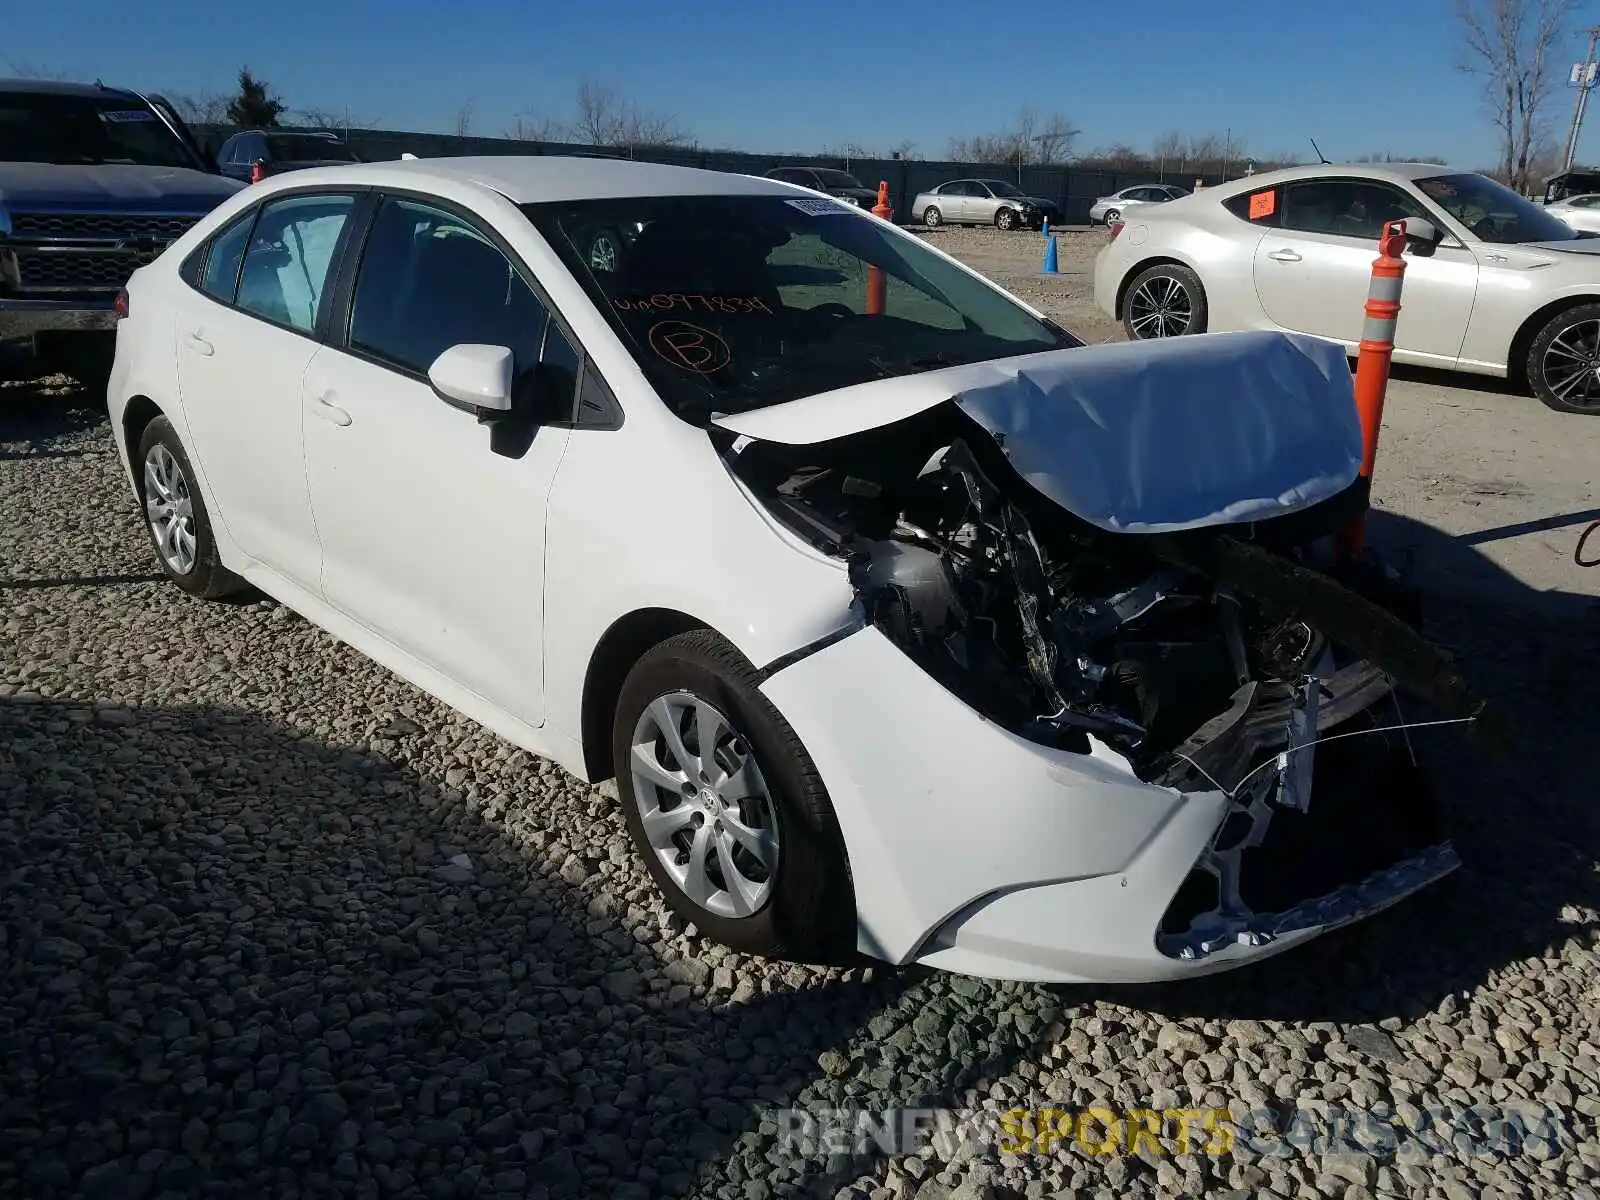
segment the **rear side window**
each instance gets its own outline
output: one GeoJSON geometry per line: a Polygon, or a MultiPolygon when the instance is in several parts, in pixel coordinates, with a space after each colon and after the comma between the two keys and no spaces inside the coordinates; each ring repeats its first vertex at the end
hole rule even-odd
{"type": "Polygon", "coordinates": [[[209,296],[225,304],[233,305],[241,266],[256,212],[251,210],[217,235],[211,243],[199,284],[201,290],[209,296]]]}
{"type": "Polygon", "coordinates": [[[237,307],[275,322],[305,332],[313,331],[340,234],[355,200],[351,195],[312,194],[270,202],[263,207],[251,238],[240,279],[237,307]]]}
{"type": "Polygon", "coordinates": [[[1224,206],[1234,215],[1253,224],[1264,227],[1277,227],[1281,226],[1282,202],[1282,188],[1270,187],[1230,197],[1224,201],[1224,206]]]}

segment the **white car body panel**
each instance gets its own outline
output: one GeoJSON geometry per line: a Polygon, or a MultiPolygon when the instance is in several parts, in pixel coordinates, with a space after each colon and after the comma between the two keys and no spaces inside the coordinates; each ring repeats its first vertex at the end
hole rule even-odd
{"type": "Polygon", "coordinates": [[[1254,226],[1223,208],[1224,200],[1277,184],[1332,175],[1375,180],[1404,189],[1447,236],[1430,256],[1408,249],[1394,361],[1505,377],[1515,341],[1539,312],[1563,302],[1600,299],[1600,238],[1571,243],[1508,245],[1481,241],[1414,186],[1413,179],[1450,172],[1449,167],[1338,166],[1287,169],[1238,180],[1162,205],[1144,206],[1130,213],[1122,232],[1097,253],[1094,271],[1095,304],[1108,315],[1120,320],[1119,301],[1126,283],[1152,261],[1177,261],[1197,272],[1206,290],[1210,332],[1271,329],[1308,333],[1340,342],[1351,353],[1356,352],[1376,244],[1368,240],[1254,226]]]}
{"type": "MultiPolygon", "coordinates": [[[[850,853],[862,949],[897,963],[921,959],[950,969],[1028,979],[1150,981],[1199,974],[1280,951],[1317,931],[1297,928],[1267,944],[1228,946],[1195,961],[1161,952],[1154,937],[1162,912],[1226,814],[1225,796],[1142,783],[1124,758],[1096,740],[1088,755],[1047,749],[980,717],[861,617],[846,566],[792,534],[730,470],[706,434],[671,413],[625,346],[513,200],[690,194],[809,194],[774,181],[609,161],[486,159],[311,168],[265,181],[231,199],[132,279],[108,396],[113,428],[121,432],[131,404],[167,414],[187,448],[225,566],[338,638],[521,747],[592,781],[595,747],[585,745],[584,690],[598,648],[618,623],[654,609],[718,631],[764,674],[762,688],[804,741],[829,792],[850,853]],[[618,429],[540,427],[522,459],[492,456],[486,430],[415,380],[209,301],[177,275],[184,258],[246,206],[282,191],[343,184],[408,189],[454,202],[494,228],[535,276],[614,394],[626,418],[618,429]]],[[[1055,372],[1133,360],[1124,348],[1036,356],[887,380],[720,420],[745,436],[801,445],[892,422],[970,389],[994,420],[1040,358],[1055,372]]],[[[1221,341],[1164,352],[1168,371],[1208,359],[1221,341]]],[[[119,435],[116,447],[137,497],[139,484],[129,447],[119,435]]],[[[1289,512],[1317,498],[1310,491],[1274,501],[1289,512]]],[[[1335,438],[1323,466],[1351,457],[1335,438]]]]}

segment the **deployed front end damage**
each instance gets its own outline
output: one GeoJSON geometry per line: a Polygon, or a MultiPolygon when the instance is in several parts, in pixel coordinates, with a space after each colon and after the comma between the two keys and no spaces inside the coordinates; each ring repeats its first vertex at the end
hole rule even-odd
{"type": "Polygon", "coordinates": [[[941,394],[906,417],[812,442],[772,421],[726,445],[732,470],[780,520],[819,549],[847,562],[861,617],[969,708],[1021,738],[1054,751],[1119,756],[1138,781],[1179,794],[1223,793],[1227,807],[1186,878],[1173,878],[1166,913],[1152,934],[1161,955],[1183,961],[1354,920],[1443,875],[1458,865],[1424,774],[1413,757],[1400,695],[1412,694],[1443,720],[1472,718],[1477,708],[1448,660],[1417,634],[1401,593],[1381,569],[1342,567],[1330,552],[1334,529],[1366,505],[1359,434],[1342,349],[1309,338],[1252,334],[1073,350],[916,377],[941,394]]]}

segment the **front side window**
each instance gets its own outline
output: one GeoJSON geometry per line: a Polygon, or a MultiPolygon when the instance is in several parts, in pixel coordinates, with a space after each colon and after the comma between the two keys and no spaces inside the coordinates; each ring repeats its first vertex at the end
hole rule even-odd
{"type": "Polygon", "coordinates": [[[240,309],[307,333],[314,329],[340,234],[355,200],[351,195],[310,194],[273,201],[264,205],[251,235],[240,278],[236,304],[240,309]]]}
{"type": "Polygon", "coordinates": [[[684,419],[699,424],[718,412],[747,411],[850,385],[942,367],[1081,345],[1078,340],[907,236],[883,230],[865,217],[822,200],[745,195],[631,198],[525,205],[524,210],[623,340],[668,405],[684,419]],[[620,255],[615,272],[592,271],[585,252],[600,229],[641,228],[620,255]],[[885,312],[865,314],[867,268],[879,267],[887,283],[885,312]]]}
{"type": "Polygon", "coordinates": [[[1397,188],[1376,181],[1356,179],[1316,179],[1287,184],[1283,190],[1283,228],[1376,241],[1386,222],[1411,218],[1428,219],[1428,215],[1417,201],[1397,188]]]}
{"type": "Polygon", "coordinates": [[[0,162],[67,164],[120,164],[193,168],[199,165],[185,145],[148,105],[135,98],[47,93],[0,93],[0,162]]]}
{"type": "Polygon", "coordinates": [[[1579,235],[1556,216],[1507,187],[1484,176],[1472,173],[1462,173],[1417,179],[1413,183],[1422,193],[1461,223],[1482,241],[1499,244],[1511,244],[1575,240],[1579,235]]]}
{"type": "Polygon", "coordinates": [[[420,376],[425,374],[439,354],[457,344],[472,343],[505,346],[513,351],[519,381],[537,365],[549,313],[508,259],[471,224],[447,210],[415,201],[391,197],[380,206],[363,250],[352,303],[348,342],[352,349],[420,376]]]}

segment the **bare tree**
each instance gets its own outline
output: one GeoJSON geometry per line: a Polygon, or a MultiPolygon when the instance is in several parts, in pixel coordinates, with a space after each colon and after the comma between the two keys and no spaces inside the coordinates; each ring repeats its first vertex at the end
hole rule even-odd
{"type": "Polygon", "coordinates": [[[616,148],[681,145],[691,138],[678,124],[674,116],[648,112],[626,97],[616,87],[585,75],[579,82],[576,98],[575,134],[590,145],[616,148]]]}
{"type": "Polygon", "coordinates": [[[474,113],[474,104],[469,101],[457,111],[455,135],[464,138],[470,134],[474,113]]]}
{"type": "Polygon", "coordinates": [[[1533,154],[1545,131],[1544,112],[1557,68],[1555,57],[1569,32],[1576,0],[1455,0],[1455,9],[1464,42],[1458,68],[1483,78],[1485,108],[1501,139],[1499,176],[1514,189],[1525,192],[1530,186],[1533,154]]]}
{"type": "Polygon", "coordinates": [[[169,99],[186,123],[202,125],[218,125],[226,123],[230,97],[209,90],[193,93],[167,93],[169,99]]]}
{"type": "Polygon", "coordinates": [[[1360,163],[1422,163],[1438,165],[1446,165],[1446,160],[1436,156],[1399,155],[1386,151],[1360,155],[1352,161],[1360,163]]]}
{"type": "Polygon", "coordinates": [[[948,151],[950,158],[957,161],[1021,166],[1027,164],[1054,165],[1066,161],[1079,131],[1064,114],[1057,112],[1042,116],[1034,109],[1026,108],[1021,111],[1010,129],[992,133],[951,138],[948,151]]]}
{"type": "Polygon", "coordinates": [[[1079,163],[1120,171],[1134,170],[1147,166],[1148,158],[1127,144],[1118,143],[1107,146],[1097,147],[1080,157],[1079,163]]]}
{"type": "Polygon", "coordinates": [[[545,142],[560,142],[568,140],[570,131],[560,122],[551,117],[538,117],[529,112],[515,114],[512,124],[502,132],[504,137],[515,140],[545,142]]]}
{"type": "Polygon", "coordinates": [[[1171,169],[1181,173],[1185,170],[1192,156],[1188,136],[1179,132],[1170,132],[1158,138],[1152,146],[1152,157],[1156,162],[1160,171],[1171,169]]]}
{"type": "Polygon", "coordinates": [[[8,66],[12,75],[18,78],[60,82],[68,80],[72,77],[68,73],[52,68],[48,68],[27,59],[8,59],[8,66]]]}
{"type": "Polygon", "coordinates": [[[311,107],[293,110],[289,115],[288,125],[332,131],[377,128],[378,121],[350,111],[311,107]]]}

